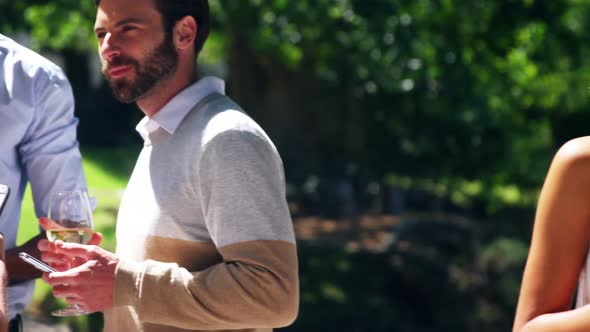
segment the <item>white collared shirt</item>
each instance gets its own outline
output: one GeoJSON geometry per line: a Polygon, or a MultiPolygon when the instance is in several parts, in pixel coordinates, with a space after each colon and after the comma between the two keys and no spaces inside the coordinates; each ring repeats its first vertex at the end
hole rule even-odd
{"type": "Polygon", "coordinates": [[[136,129],[145,141],[149,140],[148,135],[161,128],[170,134],[174,134],[179,125],[186,115],[190,112],[192,108],[204,98],[213,93],[225,94],[225,82],[221,79],[213,76],[209,76],[201,79],[186,88],[178,94],[171,100],[151,118],[146,116],[137,124],[136,129]]]}

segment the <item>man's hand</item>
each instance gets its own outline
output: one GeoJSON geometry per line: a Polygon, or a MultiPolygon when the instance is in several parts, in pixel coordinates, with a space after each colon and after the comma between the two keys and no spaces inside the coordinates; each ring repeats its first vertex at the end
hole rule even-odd
{"type": "Polygon", "coordinates": [[[67,243],[59,240],[52,244],[56,252],[67,259],[78,258],[86,263],[64,272],[55,272],[50,274],[44,273],[43,278],[49,285],[53,286],[53,293],[56,298],[65,298],[69,304],[75,304],[79,306],[84,310],[91,312],[102,311],[112,307],[115,272],[119,259],[113,254],[105,250],[94,245],[84,245],[72,243],[67,243]]]}
{"type": "MultiPolygon", "coordinates": [[[[55,244],[46,239],[42,239],[38,241],[37,247],[41,253],[41,260],[52,266],[54,268],[59,271],[64,271],[74,267],[77,267],[87,262],[79,257],[72,259],[71,257],[67,257],[63,254],[57,251],[55,244]]],[[[47,230],[61,227],[48,218],[43,217],[39,219],[39,223],[42,228],[47,230]]],[[[102,241],[103,237],[101,233],[95,231],[87,244],[90,245],[99,245],[102,241]]]]}

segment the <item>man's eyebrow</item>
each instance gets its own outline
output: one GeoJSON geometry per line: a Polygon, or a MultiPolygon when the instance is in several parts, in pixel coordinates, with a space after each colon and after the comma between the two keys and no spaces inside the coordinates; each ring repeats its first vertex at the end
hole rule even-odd
{"type": "Polygon", "coordinates": [[[127,18],[122,20],[121,20],[116,23],[115,26],[120,26],[131,23],[141,24],[146,22],[146,20],[145,19],[137,18],[127,18]]]}
{"type": "MultiPolygon", "coordinates": [[[[146,22],[146,20],[145,19],[137,18],[128,18],[118,21],[115,25],[115,27],[118,27],[126,24],[133,23],[138,24],[142,24],[146,22]]],[[[104,30],[104,28],[100,26],[95,26],[94,31],[96,32],[104,30]]]]}

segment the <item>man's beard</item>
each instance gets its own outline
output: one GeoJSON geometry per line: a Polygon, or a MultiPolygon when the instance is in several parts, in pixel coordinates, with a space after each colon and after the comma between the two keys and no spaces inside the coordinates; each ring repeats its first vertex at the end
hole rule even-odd
{"type": "Polygon", "coordinates": [[[103,72],[111,87],[116,98],[120,101],[126,103],[131,103],[136,101],[143,96],[161,80],[167,77],[176,70],[178,63],[177,54],[172,41],[167,37],[163,42],[151,52],[147,56],[143,64],[132,58],[121,56],[117,57],[110,63],[103,65],[103,72]],[[136,74],[134,79],[123,78],[114,80],[110,77],[109,70],[111,67],[128,65],[132,66],[136,74]]]}

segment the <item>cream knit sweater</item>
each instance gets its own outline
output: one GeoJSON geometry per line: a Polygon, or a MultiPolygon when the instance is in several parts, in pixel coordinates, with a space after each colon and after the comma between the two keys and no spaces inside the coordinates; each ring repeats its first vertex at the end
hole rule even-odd
{"type": "Polygon", "coordinates": [[[285,183],[282,163],[274,145],[260,127],[226,96],[214,93],[201,100],[184,119],[172,135],[160,128],[149,136],[141,152],[122,201],[117,224],[117,254],[121,259],[116,272],[114,295],[115,308],[105,312],[105,331],[218,331],[225,330],[266,331],[292,323],[297,314],[299,299],[297,257],[293,228],[286,202],[285,183]]]}

